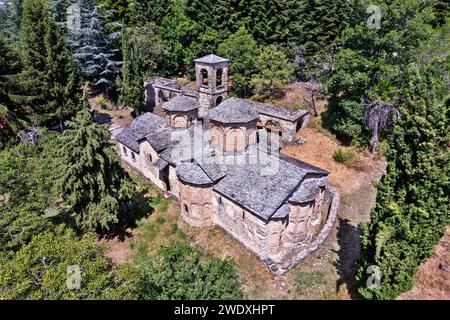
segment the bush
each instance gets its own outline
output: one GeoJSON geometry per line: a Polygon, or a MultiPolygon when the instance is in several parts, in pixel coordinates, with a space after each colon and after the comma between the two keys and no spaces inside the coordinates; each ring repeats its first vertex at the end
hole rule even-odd
{"type": "Polygon", "coordinates": [[[101,97],[97,98],[96,102],[97,106],[102,107],[100,108],[105,108],[106,106],[106,98],[103,96],[99,96],[101,97]]]}
{"type": "Polygon", "coordinates": [[[164,300],[171,299],[175,300],[198,299],[232,300],[237,299],[243,299],[245,296],[241,289],[241,285],[234,262],[229,259],[222,260],[214,257],[206,257],[202,251],[186,244],[174,243],[169,246],[160,248],[154,256],[150,258],[144,255],[139,266],[143,276],[144,282],[144,287],[141,293],[141,299],[152,300],[164,300]]]}
{"type": "Polygon", "coordinates": [[[350,149],[347,149],[339,148],[334,152],[333,157],[333,159],[337,162],[347,164],[352,162],[356,159],[356,155],[354,151],[350,149]]]}

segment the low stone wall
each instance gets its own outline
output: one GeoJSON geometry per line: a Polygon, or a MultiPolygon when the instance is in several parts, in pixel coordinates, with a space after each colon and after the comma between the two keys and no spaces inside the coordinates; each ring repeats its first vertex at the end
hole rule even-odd
{"type": "Polygon", "coordinates": [[[281,262],[277,263],[269,258],[263,260],[269,270],[276,274],[278,276],[282,275],[291,269],[299,262],[318,249],[320,245],[324,242],[330,233],[336,220],[340,202],[340,196],[336,189],[331,187],[327,187],[326,190],[329,194],[331,198],[327,220],[319,233],[307,246],[295,247],[289,253],[285,255],[281,262]]]}

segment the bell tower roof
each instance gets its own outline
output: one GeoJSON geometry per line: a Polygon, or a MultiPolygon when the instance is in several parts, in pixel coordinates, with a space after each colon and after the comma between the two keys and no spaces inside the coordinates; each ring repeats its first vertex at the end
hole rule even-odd
{"type": "Polygon", "coordinates": [[[210,54],[205,56],[194,60],[195,63],[212,64],[222,63],[225,62],[229,62],[229,59],[224,58],[216,55],[214,54],[210,54]]]}

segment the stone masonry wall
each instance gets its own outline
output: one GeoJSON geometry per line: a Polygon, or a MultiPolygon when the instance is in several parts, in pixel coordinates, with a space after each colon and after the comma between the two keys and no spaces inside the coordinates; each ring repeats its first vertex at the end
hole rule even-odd
{"type": "Polygon", "coordinates": [[[195,124],[197,121],[198,110],[193,110],[186,112],[172,112],[165,110],[165,120],[167,124],[175,128],[186,128],[193,124],[195,124]]]}
{"type": "Polygon", "coordinates": [[[261,258],[265,257],[268,231],[266,223],[259,219],[249,212],[241,208],[229,200],[217,193],[214,193],[213,202],[214,209],[213,222],[224,230],[251,251],[261,258]]]}
{"type": "MultiPolygon", "coordinates": [[[[294,138],[296,134],[297,124],[299,122],[293,122],[277,118],[262,114],[260,114],[260,118],[259,121],[262,126],[266,126],[268,122],[272,122],[278,124],[278,129],[282,131],[282,139],[285,140],[290,141],[294,138]]],[[[273,127],[276,128],[276,126],[273,127]]]]}
{"type": "Polygon", "coordinates": [[[139,159],[139,154],[136,153],[124,145],[118,142],[117,144],[119,151],[119,156],[130,166],[140,172],[142,172],[142,170],[139,159]],[[134,155],[134,160],[133,157],[133,153],[134,155]]]}
{"type": "Polygon", "coordinates": [[[256,143],[256,121],[244,124],[240,124],[235,126],[225,126],[219,123],[211,121],[212,125],[211,132],[211,144],[216,146],[220,150],[225,152],[242,151],[246,150],[250,145],[256,143]]]}
{"type": "Polygon", "coordinates": [[[173,165],[169,165],[169,175],[168,180],[169,178],[170,189],[173,195],[178,199],[180,199],[180,181],[177,176],[176,173],[176,169],[173,165]]]}
{"type": "Polygon", "coordinates": [[[340,200],[340,196],[336,189],[331,187],[327,187],[324,193],[324,197],[330,198],[329,208],[327,217],[323,217],[325,221],[323,225],[318,225],[313,228],[313,232],[317,232],[317,234],[306,242],[304,244],[295,246],[285,252],[282,256],[277,258],[277,262],[270,257],[263,258],[263,261],[270,270],[277,275],[282,275],[288,271],[298,263],[320,247],[319,246],[326,240],[335,222],[338,213],[340,200]]]}
{"type": "Polygon", "coordinates": [[[168,190],[168,186],[160,178],[160,173],[158,169],[154,165],[158,158],[158,156],[156,152],[150,145],[147,141],[140,144],[140,155],[139,160],[142,173],[162,190],[168,190]]]}
{"type": "Polygon", "coordinates": [[[180,199],[182,210],[181,215],[184,220],[191,225],[199,227],[213,226],[213,206],[212,202],[213,196],[212,186],[197,186],[180,181],[180,199]]]}

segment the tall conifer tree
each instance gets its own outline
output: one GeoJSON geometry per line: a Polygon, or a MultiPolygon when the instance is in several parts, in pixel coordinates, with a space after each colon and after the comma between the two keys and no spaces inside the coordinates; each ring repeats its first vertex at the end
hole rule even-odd
{"type": "Polygon", "coordinates": [[[139,115],[143,108],[144,104],[144,95],[142,61],[136,37],[133,30],[129,30],[124,33],[123,46],[123,55],[124,59],[121,86],[121,95],[119,101],[122,105],[129,107],[134,108],[136,115],[139,115]]]}
{"type": "Polygon", "coordinates": [[[64,197],[74,215],[76,224],[83,230],[95,230],[99,228],[108,229],[119,220],[120,215],[123,211],[123,205],[131,198],[133,190],[130,178],[121,165],[115,153],[110,146],[110,136],[106,127],[94,123],[90,111],[84,107],[77,115],[74,121],[69,123],[71,130],[65,131],[62,138],[64,147],[62,151],[62,161],[65,173],[61,181],[64,197]]]}

